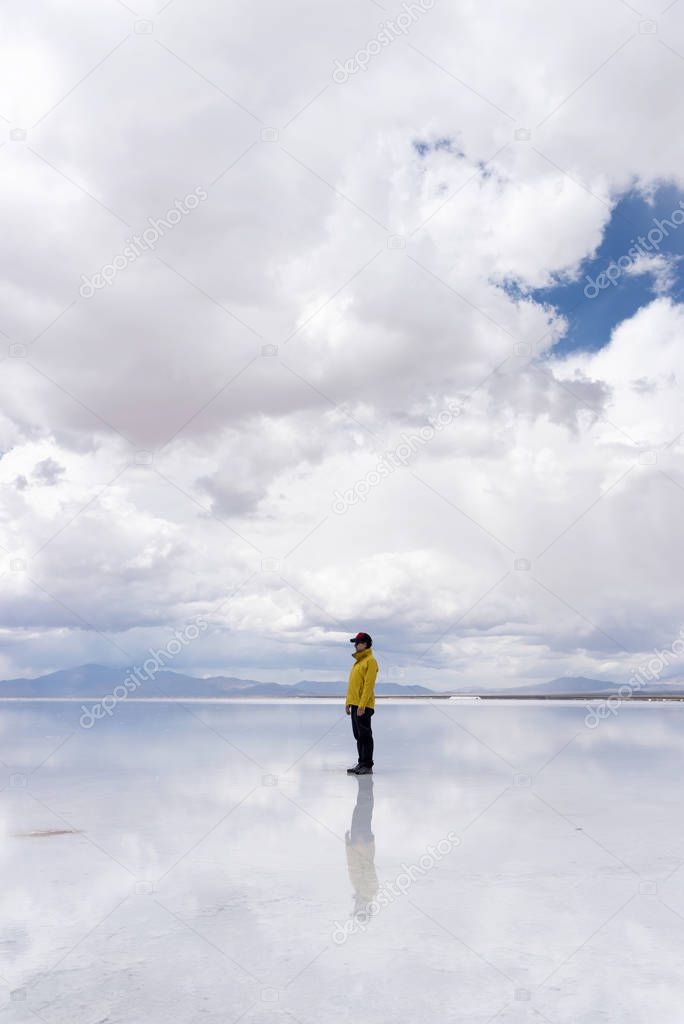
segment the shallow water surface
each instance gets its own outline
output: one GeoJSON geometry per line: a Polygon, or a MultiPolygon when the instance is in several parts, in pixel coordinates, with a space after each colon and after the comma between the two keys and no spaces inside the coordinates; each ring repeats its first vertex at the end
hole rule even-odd
{"type": "Polygon", "coordinates": [[[3,889],[0,947],[0,1021],[92,1022],[287,1021],[412,1021],[446,1014],[449,1021],[563,1021],[680,1022],[681,961],[684,945],[683,706],[625,706],[594,729],[586,727],[586,706],[378,704],[373,721],[376,745],[374,777],[348,777],[344,769],[357,760],[351,727],[341,704],[122,704],[88,730],[79,726],[80,704],[0,704],[3,889]]]}

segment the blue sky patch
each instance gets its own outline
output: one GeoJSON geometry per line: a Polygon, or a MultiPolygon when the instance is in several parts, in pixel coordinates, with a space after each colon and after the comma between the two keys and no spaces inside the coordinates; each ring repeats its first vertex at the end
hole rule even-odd
{"type": "Polygon", "coordinates": [[[583,262],[577,280],[570,282],[559,279],[550,287],[526,291],[514,282],[505,282],[504,289],[514,297],[527,297],[553,306],[569,320],[568,332],[553,348],[555,356],[578,350],[595,351],[607,344],[614,327],[630,317],[660,294],[667,294],[675,301],[684,302],[684,192],[672,185],[663,185],[648,199],[636,191],[627,192],[616,204],[595,257],[583,262]],[[631,272],[641,255],[666,257],[667,265],[663,274],[648,273],[636,275],[631,272]]]}
{"type": "Polygon", "coordinates": [[[442,137],[431,141],[421,140],[414,140],[412,144],[413,148],[422,159],[429,153],[442,151],[447,152],[462,159],[465,154],[456,144],[454,139],[447,137],[442,137]]]}

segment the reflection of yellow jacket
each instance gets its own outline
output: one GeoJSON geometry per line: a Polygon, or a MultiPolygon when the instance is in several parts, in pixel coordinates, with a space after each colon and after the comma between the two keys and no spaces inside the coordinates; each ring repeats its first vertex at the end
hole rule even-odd
{"type": "Polygon", "coordinates": [[[377,894],[379,886],[374,862],[375,852],[375,841],[372,839],[368,841],[360,841],[352,842],[347,839],[346,850],[347,862],[349,877],[357,898],[361,904],[371,902],[377,894]]]}
{"type": "Polygon", "coordinates": [[[360,652],[354,652],[353,656],[355,660],[350,673],[346,698],[346,705],[374,708],[375,703],[374,686],[378,671],[378,664],[373,655],[372,649],[368,648],[360,652]]]}

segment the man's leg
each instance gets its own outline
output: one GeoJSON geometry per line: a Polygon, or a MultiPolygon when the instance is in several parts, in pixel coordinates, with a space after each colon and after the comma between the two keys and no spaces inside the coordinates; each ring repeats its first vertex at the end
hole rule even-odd
{"type": "Polygon", "coordinates": [[[362,751],[359,724],[359,720],[357,718],[357,706],[351,704],[351,719],[353,734],[357,742],[357,752],[358,756],[357,760],[360,764],[361,762],[362,751]]]}
{"type": "Polygon", "coordinates": [[[372,708],[366,708],[363,715],[357,718],[357,727],[359,735],[359,762],[363,767],[372,768],[373,764],[373,759],[374,743],[371,722],[371,718],[374,712],[372,708]]]}

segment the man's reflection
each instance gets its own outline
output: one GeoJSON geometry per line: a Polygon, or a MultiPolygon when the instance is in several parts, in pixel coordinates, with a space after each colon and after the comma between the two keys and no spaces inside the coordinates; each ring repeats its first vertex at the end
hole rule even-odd
{"type": "Polygon", "coordinates": [[[375,866],[375,839],[372,830],[372,817],[374,801],[372,775],[356,776],[358,787],[356,803],[352,816],[350,830],[345,833],[347,863],[349,876],[354,892],[354,903],[353,918],[365,921],[370,920],[369,904],[375,899],[379,886],[375,866]]]}

